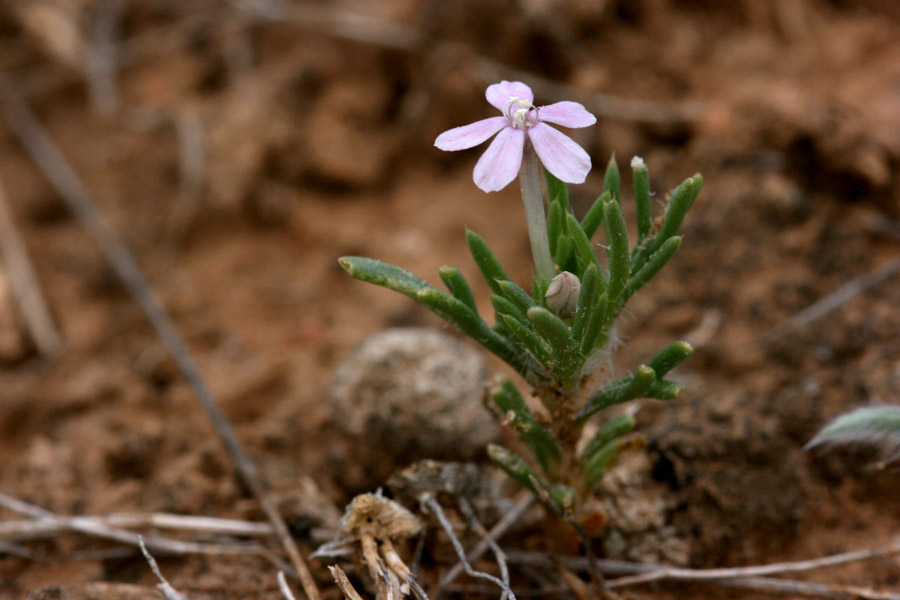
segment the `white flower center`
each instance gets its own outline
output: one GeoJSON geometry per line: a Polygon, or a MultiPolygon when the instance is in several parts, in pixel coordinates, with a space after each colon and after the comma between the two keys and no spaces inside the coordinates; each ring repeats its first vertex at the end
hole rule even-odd
{"type": "Polygon", "coordinates": [[[533,126],[538,123],[538,109],[534,106],[532,102],[526,99],[515,97],[511,97],[507,102],[506,116],[514,128],[523,129],[523,130],[533,126]]]}

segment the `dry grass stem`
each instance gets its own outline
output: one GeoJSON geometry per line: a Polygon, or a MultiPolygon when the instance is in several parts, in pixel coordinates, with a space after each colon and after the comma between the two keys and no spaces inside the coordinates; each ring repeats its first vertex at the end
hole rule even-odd
{"type": "Polygon", "coordinates": [[[515,600],[515,595],[509,585],[500,579],[487,573],[475,570],[467,560],[465,551],[460,541],[456,535],[451,524],[439,503],[429,494],[423,494],[420,499],[421,504],[425,509],[436,517],[442,528],[447,535],[457,555],[457,557],[465,572],[471,577],[487,580],[496,585],[512,600],[515,600]]]}
{"type": "Polygon", "coordinates": [[[179,592],[172,587],[162,574],[155,559],[148,550],[142,538],[139,536],[139,540],[140,548],[152,571],[159,581],[157,588],[167,600],[187,600],[179,592]]]}
{"type": "Polygon", "coordinates": [[[15,224],[12,212],[2,182],[0,182],[0,251],[8,271],[11,288],[26,326],[37,349],[43,356],[54,356],[62,350],[63,342],[52,317],[26,246],[15,224]]]}

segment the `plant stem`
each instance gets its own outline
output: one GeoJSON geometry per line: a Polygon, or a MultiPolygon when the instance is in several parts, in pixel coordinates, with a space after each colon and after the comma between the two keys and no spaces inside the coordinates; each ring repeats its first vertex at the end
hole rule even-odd
{"type": "Polygon", "coordinates": [[[540,162],[530,142],[526,140],[522,166],[519,176],[528,229],[537,276],[548,282],[554,277],[554,265],[550,254],[542,189],[540,162]]]}

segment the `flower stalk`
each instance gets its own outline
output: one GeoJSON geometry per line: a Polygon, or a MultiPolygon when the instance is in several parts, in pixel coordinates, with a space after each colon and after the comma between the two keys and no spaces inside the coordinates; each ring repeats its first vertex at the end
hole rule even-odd
{"type": "Polygon", "coordinates": [[[536,273],[546,282],[550,282],[555,275],[555,271],[550,251],[542,189],[541,164],[530,142],[526,142],[524,149],[522,165],[519,176],[521,190],[525,211],[528,230],[536,273]]]}

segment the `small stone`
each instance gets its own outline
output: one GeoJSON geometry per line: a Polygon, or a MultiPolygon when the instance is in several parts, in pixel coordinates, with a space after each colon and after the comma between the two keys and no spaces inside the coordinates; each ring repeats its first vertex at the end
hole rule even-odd
{"type": "Polygon", "coordinates": [[[487,367],[480,353],[460,340],[440,332],[423,328],[394,328],[370,337],[340,366],[335,375],[330,394],[336,426],[359,438],[366,452],[353,453],[361,460],[376,463],[401,459],[404,465],[421,458],[467,460],[481,452],[497,435],[497,427],[481,403],[487,367]]]}

